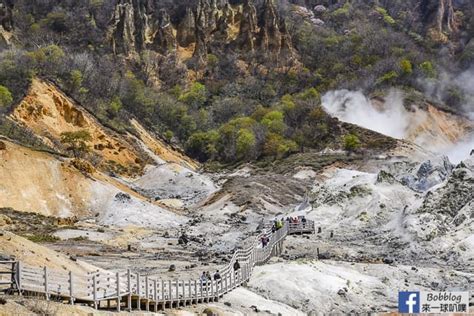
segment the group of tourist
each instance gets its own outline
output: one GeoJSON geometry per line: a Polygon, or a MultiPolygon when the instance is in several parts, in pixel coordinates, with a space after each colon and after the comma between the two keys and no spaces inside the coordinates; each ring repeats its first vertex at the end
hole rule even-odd
{"type": "MultiPolygon", "coordinates": [[[[217,270],[211,278],[211,274],[207,271],[203,272],[201,276],[200,277],[201,284],[204,286],[210,285],[212,284],[212,280],[219,282],[221,280],[221,276],[219,270],[217,270]]],[[[238,260],[237,259],[234,263],[233,268],[234,271],[237,279],[238,273],[240,269],[240,264],[238,260]]]]}
{"type": "Polygon", "coordinates": [[[212,281],[213,278],[216,282],[217,281],[221,279],[221,277],[218,269],[214,274],[212,279],[210,273],[207,271],[202,273],[200,280],[203,285],[207,285],[208,281],[212,281]]]}
{"type": "Polygon", "coordinates": [[[299,217],[287,217],[286,220],[288,223],[295,224],[301,224],[299,223],[305,224],[307,221],[305,217],[303,216],[299,217]]]}

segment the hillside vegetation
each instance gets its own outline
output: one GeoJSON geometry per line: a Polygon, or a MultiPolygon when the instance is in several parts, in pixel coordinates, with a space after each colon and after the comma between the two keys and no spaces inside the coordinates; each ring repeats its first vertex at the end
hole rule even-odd
{"type": "Polygon", "coordinates": [[[472,66],[474,47],[471,39],[474,32],[472,1],[379,1],[294,1],[197,1],[84,0],[71,2],[43,1],[39,3],[23,0],[13,2],[3,0],[0,64],[0,110],[5,113],[12,112],[37,77],[50,80],[97,117],[106,126],[122,134],[138,132],[130,124],[130,118],[134,118],[168,142],[182,147],[192,157],[201,161],[217,161],[229,163],[265,158],[281,158],[306,149],[344,148],[352,138],[353,150],[371,149],[370,144],[359,135],[351,135],[321,109],[320,94],[335,88],[361,89],[373,95],[384,96],[387,87],[398,87],[411,95],[417,91],[454,112],[461,112],[467,96],[457,85],[445,83],[445,73],[458,74],[472,66]]]}

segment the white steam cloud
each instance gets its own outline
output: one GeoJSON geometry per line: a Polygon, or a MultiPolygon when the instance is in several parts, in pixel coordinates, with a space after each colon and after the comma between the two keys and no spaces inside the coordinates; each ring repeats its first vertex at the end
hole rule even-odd
{"type": "Polygon", "coordinates": [[[378,132],[396,138],[403,139],[410,124],[410,117],[408,111],[404,108],[402,94],[398,91],[392,89],[385,101],[391,106],[382,106],[378,107],[360,91],[337,90],[328,92],[322,97],[322,102],[323,106],[327,112],[343,121],[361,126],[378,132]]]}
{"type": "MultiPolygon", "coordinates": [[[[393,89],[389,93],[384,102],[373,101],[367,98],[362,92],[358,91],[340,90],[327,92],[322,98],[322,104],[327,112],[343,121],[361,126],[398,139],[409,139],[422,146],[432,151],[447,155],[453,163],[457,163],[468,157],[471,151],[474,147],[474,135],[470,135],[465,139],[455,144],[450,143],[442,134],[436,135],[432,135],[429,130],[423,130],[430,127],[422,126],[426,122],[427,114],[423,111],[418,110],[414,112],[407,110],[403,104],[403,92],[393,89]]],[[[474,79],[474,77],[469,77],[469,79],[474,79]]]]}

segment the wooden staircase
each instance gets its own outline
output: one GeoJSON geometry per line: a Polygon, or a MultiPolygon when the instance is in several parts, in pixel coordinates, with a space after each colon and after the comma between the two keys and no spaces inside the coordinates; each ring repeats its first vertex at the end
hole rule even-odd
{"type": "Polygon", "coordinates": [[[165,280],[158,277],[144,276],[134,273],[129,270],[115,273],[103,270],[99,270],[82,275],[37,267],[30,267],[18,262],[0,262],[6,265],[11,263],[11,268],[8,273],[12,275],[8,282],[10,291],[15,291],[21,295],[28,295],[41,296],[48,300],[52,300],[72,304],[87,304],[97,308],[114,308],[118,311],[125,308],[130,311],[137,310],[155,311],[208,302],[217,301],[224,295],[248,281],[255,266],[265,264],[271,257],[280,255],[283,250],[283,242],[287,235],[293,234],[314,233],[315,229],[313,221],[297,224],[285,222],[283,227],[272,233],[271,226],[254,238],[250,246],[235,251],[230,262],[220,271],[221,279],[204,282],[198,279],[186,280],[165,280]],[[261,240],[262,236],[267,236],[269,241],[265,248],[262,248],[261,240]],[[238,260],[241,269],[234,271],[234,264],[238,260]]]}

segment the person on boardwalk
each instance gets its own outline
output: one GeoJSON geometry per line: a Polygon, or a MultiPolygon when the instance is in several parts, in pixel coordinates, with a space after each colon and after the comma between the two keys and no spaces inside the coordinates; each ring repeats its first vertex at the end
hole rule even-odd
{"type": "Polygon", "coordinates": [[[240,265],[239,261],[237,260],[236,260],[233,266],[234,271],[235,275],[235,278],[236,280],[239,279],[240,265]]]}
{"type": "Polygon", "coordinates": [[[306,226],[307,221],[304,215],[303,217],[302,215],[301,222],[303,226],[304,229],[306,226]]]}
{"type": "Polygon", "coordinates": [[[265,248],[267,246],[268,242],[268,237],[264,236],[261,237],[262,248],[265,248]]]}
{"type": "Polygon", "coordinates": [[[283,221],[281,220],[276,220],[276,225],[275,223],[276,229],[277,230],[278,230],[282,228],[283,226],[283,221]]]}
{"type": "Polygon", "coordinates": [[[203,285],[207,285],[207,281],[208,281],[206,272],[203,272],[200,278],[201,284],[203,285]]]}
{"type": "Polygon", "coordinates": [[[213,279],[217,281],[220,280],[221,278],[219,271],[220,270],[217,270],[214,275],[213,277],[215,278],[213,279]]]}
{"type": "Polygon", "coordinates": [[[236,260],[233,266],[234,270],[234,271],[238,271],[240,268],[240,264],[238,260],[236,260]]]}

